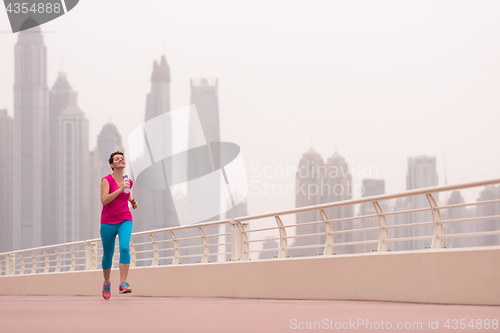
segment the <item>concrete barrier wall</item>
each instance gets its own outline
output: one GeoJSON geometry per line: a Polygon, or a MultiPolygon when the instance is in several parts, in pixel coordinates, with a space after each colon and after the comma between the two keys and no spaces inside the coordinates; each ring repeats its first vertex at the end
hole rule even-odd
{"type": "MultiPolygon", "coordinates": [[[[392,252],[307,258],[274,259],[270,260],[149,267],[130,269],[128,280],[133,290],[132,296],[218,297],[294,299],[364,300],[454,304],[500,305],[500,247],[485,247],[481,248],[424,250],[408,252],[392,252]]],[[[0,277],[0,295],[100,295],[102,288],[102,271],[84,271],[0,277]]],[[[118,294],[119,277],[118,270],[112,269],[112,294],[118,294]]]]}

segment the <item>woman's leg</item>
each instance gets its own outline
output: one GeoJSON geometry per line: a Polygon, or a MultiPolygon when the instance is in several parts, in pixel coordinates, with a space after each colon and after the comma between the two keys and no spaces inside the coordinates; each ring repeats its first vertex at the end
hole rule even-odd
{"type": "Polygon", "coordinates": [[[104,278],[104,282],[110,282],[110,275],[111,271],[113,254],[114,254],[115,240],[117,233],[117,225],[107,224],[101,223],[100,231],[103,248],[102,266],[104,278]]]}
{"type": "Polygon", "coordinates": [[[127,280],[128,273],[129,269],[130,259],[130,251],[129,246],[131,237],[133,222],[128,220],[127,220],[120,223],[118,230],[119,241],[120,257],[119,263],[120,271],[120,281],[122,282],[127,280]]]}

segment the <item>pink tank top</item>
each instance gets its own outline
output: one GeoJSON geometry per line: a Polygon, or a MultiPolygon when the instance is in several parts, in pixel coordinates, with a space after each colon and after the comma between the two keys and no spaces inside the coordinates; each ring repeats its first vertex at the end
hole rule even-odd
{"type": "MultiPolygon", "coordinates": [[[[132,215],[129,209],[128,204],[128,200],[130,197],[130,192],[126,194],[123,190],[114,200],[107,204],[103,206],[101,214],[101,223],[108,224],[116,224],[128,220],[132,221],[132,215]]],[[[113,193],[115,191],[119,189],[119,187],[114,179],[111,174],[110,174],[102,178],[107,180],[109,184],[109,193],[113,193]]],[[[130,189],[133,185],[133,182],[130,178],[130,189]]]]}

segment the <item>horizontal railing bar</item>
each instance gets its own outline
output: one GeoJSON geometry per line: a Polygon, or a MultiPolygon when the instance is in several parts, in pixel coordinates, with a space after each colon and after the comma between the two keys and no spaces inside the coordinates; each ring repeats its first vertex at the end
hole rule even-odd
{"type": "Polygon", "coordinates": [[[193,246],[189,246],[183,247],[179,247],[180,250],[185,249],[196,248],[200,248],[204,246],[205,245],[197,245],[193,246]]]}
{"type": "Polygon", "coordinates": [[[499,203],[500,201],[500,199],[495,199],[497,200],[480,201],[473,203],[453,204],[455,205],[439,206],[436,208],[440,209],[445,209],[461,207],[466,206],[488,204],[495,203],[499,203]]]}
{"type": "Polygon", "coordinates": [[[146,261],[147,260],[151,261],[154,259],[152,258],[139,258],[141,259],[136,259],[136,261],[146,261]]]}
{"type": "Polygon", "coordinates": [[[479,232],[469,233],[451,234],[447,234],[438,236],[438,237],[443,238],[459,237],[478,236],[489,235],[500,234],[500,230],[498,231],[491,231],[479,232]]]}
{"type": "Polygon", "coordinates": [[[364,241],[357,241],[351,242],[335,243],[332,245],[337,246],[344,246],[349,245],[366,244],[377,243],[380,241],[378,240],[368,240],[364,241]]]}
{"type": "Polygon", "coordinates": [[[329,233],[331,234],[340,234],[356,232],[365,231],[379,230],[381,228],[377,227],[371,227],[369,228],[355,229],[351,229],[339,231],[335,231],[329,233]]]}
{"type": "Polygon", "coordinates": [[[231,233],[221,233],[223,234],[218,234],[206,235],[207,239],[209,237],[222,236],[231,235],[231,233]]]}
{"type": "Polygon", "coordinates": [[[279,228],[277,225],[276,227],[264,228],[259,229],[245,230],[246,233],[254,232],[263,231],[272,230],[279,229],[279,228]]]}
{"type": "Polygon", "coordinates": [[[166,239],[168,240],[157,240],[156,243],[162,243],[171,242],[174,240],[170,239],[166,239]]]}
{"type": "Polygon", "coordinates": [[[272,248],[274,249],[268,249],[252,250],[248,251],[251,252],[255,252],[253,253],[258,252],[262,252],[273,251],[278,250],[280,249],[276,249],[272,248]]]}
{"type": "Polygon", "coordinates": [[[201,236],[194,236],[194,237],[178,238],[177,237],[177,241],[185,240],[196,239],[200,239],[200,240],[202,239],[201,236]]]}
{"type": "Polygon", "coordinates": [[[231,254],[231,252],[225,252],[221,253],[217,253],[209,254],[209,256],[212,256],[225,255],[231,254]]]}
{"type": "Polygon", "coordinates": [[[149,253],[154,251],[152,250],[144,250],[142,251],[135,251],[136,254],[145,253],[149,253]]]}
{"type": "Polygon", "coordinates": [[[406,210],[397,211],[387,212],[382,213],[381,215],[391,215],[400,214],[409,213],[425,211],[429,211],[432,209],[429,207],[425,207],[427,208],[422,208],[406,210]]]}
{"type": "Polygon", "coordinates": [[[179,256],[179,258],[183,258],[194,257],[199,257],[204,255],[202,254],[195,254],[193,255],[187,255],[179,256]]]}
{"type": "Polygon", "coordinates": [[[322,244],[318,244],[320,245],[310,245],[300,246],[288,247],[284,247],[287,249],[291,249],[289,250],[295,249],[310,248],[314,248],[323,247],[326,245],[322,244]]]}
{"type": "MultiPolygon", "coordinates": [[[[351,221],[364,218],[373,218],[378,216],[375,214],[371,215],[367,215],[361,216],[350,217],[335,219],[331,219],[325,222],[338,222],[347,221],[351,221]]],[[[319,221],[322,222],[324,221],[319,221]]]]}
{"type": "Polygon", "coordinates": [[[367,215],[352,217],[336,219],[331,219],[326,222],[336,222],[345,221],[361,219],[366,218],[373,218],[379,216],[376,214],[370,214],[372,215],[367,215]]]}
{"type": "MultiPolygon", "coordinates": [[[[271,238],[263,239],[251,240],[247,241],[250,243],[251,242],[260,242],[272,240],[279,240],[280,238],[278,237],[276,238],[271,238]]],[[[288,237],[286,238],[290,238],[292,237],[288,237]]],[[[229,244],[231,243],[226,243],[229,244]]]]}
{"type": "Polygon", "coordinates": [[[448,220],[444,220],[440,222],[442,223],[454,223],[471,221],[484,220],[496,219],[500,219],[500,215],[494,215],[490,216],[483,216],[473,217],[460,219],[448,220]]]}
{"type": "Polygon", "coordinates": [[[421,222],[408,224],[394,225],[389,225],[383,228],[389,229],[394,228],[406,227],[417,226],[427,225],[431,225],[433,224],[432,220],[431,222],[421,222]]]}
{"type": "Polygon", "coordinates": [[[319,236],[323,235],[324,237],[325,233],[315,233],[313,234],[305,234],[299,235],[287,236],[287,239],[299,238],[306,237],[319,236]]]}
{"type": "Polygon", "coordinates": [[[312,221],[314,222],[299,223],[301,224],[286,225],[284,226],[285,228],[294,227],[306,226],[309,225],[322,224],[325,222],[323,221],[312,221]]]}
{"type": "MultiPolygon", "coordinates": [[[[174,248],[161,248],[163,249],[158,249],[158,251],[174,250],[176,249],[174,248]]],[[[153,250],[150,250],[151,253],[153,250]]]]}
{"type": "Polygon", "coordinates": [[[225,245],[231,245],[231,243],[217,243],[215,244],[208,244],[208,247],[218,246],[225,245]]]}
{"type": "Polygon", "coordinates": [[[411,237],[399,238],[387,239],[386,241],[390,242],[393,241],[399,241],[416,240],[427,239],[431,239],[434,237],[432,236],[417,236],[415,237],[411,237]]]}
{"type": "Polygon", "coordinates": [[[150,242],[146,242],[134,244],[131,245],[135,246],[148,245],[150,245],[152,244],[151,240],[150,242]]]}

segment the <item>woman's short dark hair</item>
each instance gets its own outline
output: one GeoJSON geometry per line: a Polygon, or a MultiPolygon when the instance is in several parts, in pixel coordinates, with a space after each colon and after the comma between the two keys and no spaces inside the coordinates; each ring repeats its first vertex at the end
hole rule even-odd
{"type": "MultiPolygon", "coordinates": [[[[124,156],[124,153],[120,151],[116,151],[114,152],[110,155],[110,156],[108,161],[110,165],[112,165],[114,160],[114,156],[116,155],[120,155],[124,156]]],[[[114,168],[111,167],[111,168],[114,172],[114,168]]]]}

